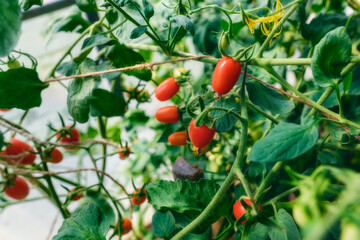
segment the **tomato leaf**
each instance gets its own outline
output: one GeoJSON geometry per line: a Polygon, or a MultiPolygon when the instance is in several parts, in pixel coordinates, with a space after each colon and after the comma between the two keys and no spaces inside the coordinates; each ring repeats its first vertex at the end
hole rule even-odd
{"type": "Polygon", "coordinates": [[[19,4],[17,0],[2,0],[0,6],[0,57],[7,56],[13,49],[16,45],[18,41],[20,35],[21,21],[21,13],[19,4]]]}
{"type": "Polygon", "coordinates": [[[334,84],[334,80],[341,77],[341,72],[344,66],[349,62],[350,58],[352,45],[351,40],[346,31],[344,27],[339,27],[327,33],[315,47],[314,50],[314,54],[311,61],[311,68],[316,82],[319,86],[326,87],[330,86],[334,84]]]}
{"type": "MultiPolygon", "coordinates": [[[[98,71],[103,71],[113,69],[115,69],[109,61],[105,61],[103,62],[97,66],[98,71]]],[[[106,73],[101,75],[102,78],[105,78],[109,80],[112,80],[119,77],[121,74],[121,72],[109,72],[111,73],[106,73]]]]}
{"type": "Polygon", "coordinates": [[[77,72],[76,71],[77,64],[72,61],[67,61],[69,62],[64,62],[59,65],[56,69],[56,72],[62,75],[67,76],[73,75],[77,72]]]}
{"type": "MultiPolygon", "coordinates": [[[[114,67],[119,68],[131,66],[138,64],[146,63],[145,62],[145,61],[141,54],[135,51],[124,46],[125,45],[116,44],[116,45],[109,47],[106,53],[106,57],[112,62],[114,67]]],[[[151,79],[152,73],[150,70],[144,68],[142,69],[130,70],[122,72],[128,75],[134,76],[142,80],[148,81],[151,79]]]]}
{"type": "Polygon", "coordinates": [[[257,223],[251,230],[249,234],[249,240],[267,240],[268,238],[268,230],[267,226],[264,225],[260,223],[257,223]]]}
{"type": "Polygon", "coordinates": [[[120,116],[124,116],[126,104],[124,99],[122,95],[118,95],[103,89],[94,89],[91,96],[89,98],[90,107],[92,116],[102,116],[109,117],[120,116]]]}
{"type": "MultiPolygon", "coordinates": [[[[216,120],[216,131],[219,132],[227,132],[231,130],[236,123],[238,119],[230,114],[226,114],[226,112],[222,111],[211,111],[209,116],[216,117],[221,117],[216,120]]],[[[235,112],[239,112],[240,111],[239,106],[236,102],[234,96],[232,96],[228,98],[223,98],[219,101],[215,102],[214,107],[222,107],[226,108],[235,112]]]]}
{"type": "Polygon", "coordinates": [[[53,240],[76,239],[99,240],[106,240],[106,235],[110,228],[109,222],[106,216],[102,212],[100,208],[94,203],[87,203],[80,211],[75,213],[69,218],[64,220],[57,234],[53,238],[53,240]]]}
{"type": "Polygon", "coordinates": [[[147,26],[143,25],[139,25],[141,26],[138,26],[134,29],[132,31],[130,35],[130,39],[134,39],[138,38],[142,35],[147,31],[147,26]]]}
{"type": "Polygon", "coordinates": [[[272,227],[269,228],[269,236],[271,240],[301,240],[301,239],[297,226],[294,221],[292,217],[286,210],[282,209],[280,209],[275,216],[275,220],[278,226],[279,226],[283,229],[279,230],[278,228],[272,227]]]}
{"type": "Polygon", "coordinates": [[[156,211],[152,218],[152,224],[153,230],[155,234],[158,238],[165,238],[169,237],[174,230],[175,228],[175,220],[170,211],[163,213],[156,211]]]}
{"type": "Polygon", "coordinates": [[[144,14],[147,19],[150,19],[154,14],[154,9],[152,5],[146,0],[142,0],[142,1],[144,8],[144,14]]]}
{"type": "Polygon", "coordinates": [[[187,17],[182,15],[178,15],[174,17],[175,21],[180,25],[184,27],[190,34],[194,36],[195,32],[195,26],[193,22],[187,17]]]}
{"type": "MultiPolygon", "coordinates": [[[[196,218],[205,208],[210,202],[220,186],[213,181],[205,179],[198,180],[200,181],[178,180],[176,182],[160,180],[160,181],[148,184],[146,188],[147,195],[154,208],[159,211],[164,211],[171,210],[179,213],[183,213],[188,217],[192,219],[196,218]]],[[[216,211],[210,213],[206,221],[209,224],[214,222],[227,213],[230,207],[230,199],[226,194],[216,207],[216,211]]]]}
{"type": "Polygon", "coordinates": [[[337,156],[332,153],[328,151],[319,151],[317,155],[317,160],[319,160],[322,164],[335,165],[338,163],[338,159],[337,156]]]}
{"type": "Polygon", "coordinates": [[[31,108],[40,106],[42,101],[41,96],[42,90],[48,87],[48,84],[44,83],[40,80],[36,71],[34,70],[21,67],[16,69],[10,69],[5,72],[0,72],[0,108],[8,109],[15,108],[26,110],[31,108]]]}
{"type": "MultiPolygon", "coordinates": [[[[80,123],[84,123],[88,121],[89,117],[90,108],[89,103],[89,98],[92,94],[93,89],[97,87],[99,83],[99,79],[98,75],[93,77],[78,78],[71,81],[68,87],[68,94],[67,101],[68,109],[70,114],[74,119],[76,121],[80,123]]],[[[96,66],[94,61],[90,59],[86,59],[79,67],[79,74],[84,73],[92,72],[96,71],[96,66]]]]}
{"type": "Polygon", "coordinates": [[[21,8],[25,11],[29,10],[33,5],[37,5],[42,6],[43,2],[43,0],[23,0],[21,3],[21,8]]]}
{"type": "Polygon", "coordinates": [[[105,35],[107,34],[96,34],[85,39],[82,45],[81,50],[86,50],[93,47],[101,45],[112,45],[116,43],[117,42],[115,39],[109,38],[105,35]]]}
{"type": "Polygon", "coordinates": [[[253,80],[251,80],[246,82],[246,88],[249,95],[249,99],[256,105],[269,111],[275,114],[287,113],[294,109],[295,106],[292,100],[289,100],[273,89],[263,84],[253,80]]]}
{"type": "Polygon", "coordinates": [[[291,123],[282,123],[278,124],[275,128],[270,131],[268,135],[256,142],[252,148],[249,157],[250,161],[261,162],[271,162],[285,160],[289,160],[297,157],[301,155],[311,149],[315,144],[318,138],[318,130],[311,121],[308,125],[299,125],[291,123]]]}
{"type": "Polygon", "coordinates": [[[96,0],[75,0],[75,2],[79,9],[84,12],[89,12],[96,11],[98,9],[96,4],[96,0]]]}

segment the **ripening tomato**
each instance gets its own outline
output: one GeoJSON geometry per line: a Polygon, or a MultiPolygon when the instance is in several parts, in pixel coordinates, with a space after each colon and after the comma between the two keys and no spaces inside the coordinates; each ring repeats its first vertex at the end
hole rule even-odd
{"type": "Polygon", "coordinates": [[[56,148],[55,148],[51,151],[50,156],[51,154],[51,159],[47,158],[45,160],[46,162],[57,163],[61,162],[63,159],[63,154],[56,148]]]}
{"type": "Polygon", "coordinates": [[[129,147],[124,147],[126,146],[118,148],[119,153],[118,154],[121,159],[125,159],[129,157],[131,151],[129,147]]]}
{"type": "Polygon", "coordinates": [[[132,194],[136,195],[137,196],[133,196],[131,200],[132,200],[132,201],[135,205],[139,205],[143,203],[146,199],[146,192],[144,188],[142,191],[143,192],[138,192],[142,189],[141,188],[137,188],[137,190],[134,190],[132,194]]]}
{"type": "Polygon", "coordinates": [[[188,135],[186,131],[180,131],[178,132],[172,133],[168,138],[168,140],[171,145],[178,146],[182,146],[187,144],[186,139],[187,141],[188,135]]]}
{"type": "Polygon", "coordinates": [[[174,78],[168,78],[160,84],[157,87],[155,91],[155,95],[158,100],[163,101],[169,100],[171,98],[179,91],[180,87],[174,78]]]}
{"type": "Polygon", "coordinates": [[[225,94],[227,93],[233,88],[237,81],[240,75],[241,71],[241,66],[240,62],[236,61],[229,57],[223,57],[217,64],[214,71],[212,79],[212,86],[215,91],[220,94],[225,94]]]}
{"type": "MultiPolygon", "coordinates": [[[[233,213],[236,219],[238,219],[242,217],[242,216],[246,211],[246,210],[242,204],[241,204],[240,200],[237,200],[233,206],[233,213]]],[[[252,205],[250,199],[244,199],[244,201],[247,205],[251,207],[252,205]]],[[[260,203],[258,207],[260,211],[262,211],[262,207],[260,203]]],[[[241,224],[244,225],[245,225],[246,221],[242,221],[241,224]]]]}
{"type": "Polygon", "coordinates": [[[36,158],[36,154],[35,154],[31,152],[36,152],[35,151],[31,146],[24,142],[15,138],[12,138],[10,142],[11,142],[11,145],[7,146],[7,148],[1,154],[4,156],[8,156],[7,160],[12,162],[14,163],[18,163],[22,165],[28,165],[33,164],[36,158]]]}
{"type": "Polygon", "coordinates": [[[11,109],[0,109],[0,111],[6,112],[10,110],[11,109]]]}
{"type": "MultiPolygon", "coordinates": [[[[80,139],[80,135],[78,131],[74,126],[70,131],[70,134],[62,137],[60,133],[57,134],[57,139],[61,138],[60,139],[59,142],[64,143],[75,145],[79,143],[80,139]]],[[[75,147],[64,147],[65,149],[70,150],[74,150],[77,148],[75,147]]],[[[66,126],[66,128],[71,128],[71,126],[69,125],[66,126]]]]}
{"type": "Polygon", "coordinates": [[[17,176],[16,176],[14,180],[14,185],[9,185],[4,192],[6,195],[14,199],[18,200],[22,200],[26,198],[29,193],[29,188],[28,184],[24,178],[17,176]]]}
{"type": "Polygon", "coordinates": [[[166,123],[175,123],[180,120],[178,119],[180,118],[179,114],[177,110],[177,106],[166,106],[168,107],[163,107],[157,110],[155,117],[159,122],[166,123]]]}
{"type": "Polygon", "coordinates": [[[125,217],[121,219],[121,223],[122,223],[121,228],[122,230],[121,229],[121,234],[126,234],[132,230],[132,223],[130,219],[125,217]]]}
{"type": "MultiPolygon", "coordinates": [[[[78,194],[72,197],[72,201],[77,201],[83,197],[84,195],[82,193],[78,193],[78,194]]],[[[70,191],[70,192],[77,191],[80,189],[78,188],[74,187],[76,188],[72,188],[70,191]]]]}
{"type": "Polygon", "coordinates": [[[189,136],[190,140],[194,146],[198,148],[202,148],[208,145],[212,140],[214,136],[216,131],[216,127],[215,127],[212,129],[211,129],[206,125],[205,124],[201,126],[197,127],[195,125],[195,119],[192,119],[190,123],[188,133],[189,131],[189,136]]]}

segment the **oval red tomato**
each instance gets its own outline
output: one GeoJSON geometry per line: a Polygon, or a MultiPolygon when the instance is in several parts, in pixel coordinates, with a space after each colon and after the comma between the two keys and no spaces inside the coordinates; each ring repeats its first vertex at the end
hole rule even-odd
{"type": "Polygon", "coordinates": [[[121,223],[122,223],[121,228],[122,230],[121,229],[121,234],[126,234],[132,230],[132,223],[130,219],[125,217],[121,219],[121,223]]]}
{"type": "Polygon", "coordinates": [[[131,151],[129,147],[127,147],[123,146],[125,147],[121,147],[118,149],[119,153],[118,154],[121,159],[125,159],[129,157],[131,151]]]}
{"type": "Polygon", "coordinates": [[[25,179],[19,176],[16,176],[14,180],[14,185],[12,185],[8,186],[4,192],[6,195],[14,199],[18,200],[22,200],[26,198],[29,193],[29,188],[28,184],[25,179]]]}
{"type": "Polygon", "coordinates": [[[45,160],[46,162],[57,163],[61,162],[63,159],[63,154],[56,148],[55,148],[51,151],[50,156],[51,154],[51,159],[47,158],[45,160]]]}
{"type": "Polygon", "coordinates": [[[186,140],[187,142],[188,135],[186,131],[181,131],[173,133],[168,137],[168,140],[171,145],[178,146],[182,146],[187,144],[186,140]]]}
{"type": "MultiPolygon", "coordinates": [[[[80,135],[78,131],[74,126],[70,131],[69,135],[66,135],[62,137],[60,133],[57,134],[57,139],[61,138],[60,139],[59,142],[64,143],[75,145],[79,143],[80,139],[80,135]]],[[[65,149],[70,150],[74,150],[77,148],[75,147],[64,147],[65,149]]],[[[67,125],[66,128],[71,128],[71,126],[69,125],[67,125]]]]}
{"type": "Polygon", "coordinates": [[[190,140],[194,146],[198,148],[202,148],[208,145],[212,140],[214,136],[216,131],[216,127],[215,127],[212,129],[211,129],[206,125],[205,124],[201,126],[197,127],[195,125],[195,119],[191,119],[193,120],[190,123],[188,133],[189,131],[189,136],[190,140]]]}
{"type": "Polygon", "coordinates": [[[180,117],[178,112],[177,110],[177,106],[169,106],[165,107],[158,109],[155,115],[155,117],[159,122],[166,123],[174,123],[178,121],[179,121],[180,117]]]}
{"type": "MultiPolygon", "coordinates": [[[[242,204],[241,204],[240,200],[237,200],[233,206],[233,213],[236,219],[239,219],[246,211],[246,210],[242,204]]],[[[252,205],[250,199],[244,199],[244,201],[247,205],[251,207],[252,205]]],[[[259,210],[262,211],[262,207],[260,203],[259,206],[259,210]]],[[[242,221],[241,224],[244,225],[245,225],[246,221],[242,221]]]]}
{"type": "MultiPolygon", "coordinates": [[[[83,194],[82,193],[78,193],[78,194],[72,197],[72,201],[77,201],[83,197],[83,194]]],[[[80,188],[75,188],[77,187],[73,188],[69,191],[72,192],[80,190],[78,189],[80,188]]]]}
{"type": "Polygon", "coordinates": [[[227,93],[233,88],[237,81],[240,75],[241,71],[241,66],[240,62],[236,61],[229,57],[223,57],[217,64],[214,71],[212,79],[212,86],[214,90],[218,93],[222,95],[227,93]]]}
{"type": "Polygon", "coordinates": [[[134,190],[132,194],[136,195],[137,196],[133,196],[131,200],[132,200],[132,201],[135,205],[139,205],[143,203],[146,199],[146,193],[145,189],[140,193],[141,188],[136,189],[138,190],[134,190]]]}
{"type": "Polygon", "coordinates": [[[5,156],[8,156],[7,160],[8,160],[14,163],[24,165],[28,165],[33,164],[36,158],[36,154],[35,154],[31,152],[36,152],[35,151],[31,146],[24,142],[18,139],[14,138],[12,138],[10,142],[11,142],[11,145],[7,146],[7,148],[1,154],[5,156]]]}
{"type": "Polygon", "coordinates": [[[155,91],[155,95],[157,99],[161,101],[165,101],[170,99],[179,91],[180,87],[174,78],[168,78],[160,84],[157,87],[155,91]]]}

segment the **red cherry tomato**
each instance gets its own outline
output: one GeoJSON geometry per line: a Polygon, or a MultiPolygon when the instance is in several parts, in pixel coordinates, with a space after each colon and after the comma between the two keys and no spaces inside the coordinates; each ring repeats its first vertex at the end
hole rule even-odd
{"type": "Polygon", "coordinates": [[[132,200],[132,201],[135,205],[139,205],[143,203],[146,199],[146,193],[145,189],[140,193],[141,188],[136,189],[138,190],[134,190],[132,194],[136,194],[136,196],[133,196],[131,200],[132,200]]]}
{"type": "Polygon", "coordinates": [[[201,126],[197,127],[195,125],[195,119],[191,119],[193,120],[190,123],[188,133],[189,131],[189,136],[190,140],[194,146],[198,148],[202,148],[208,145],[212,140],[214,136],[216,131],[216,127],[215,127],[212,129],[211,129],[206,125],[205,124],[201,126]]]}
{"type": "MultiPolygon", "coordinates": [[[[76,145],[80,140],[80,135],[77,129],[76,128],[72,128],[70,131],[70,137],[69,135],[65,135],[62,138],[60,133],[57,134],[57,139],[61,138],[60,139],[59,142],[64,143],[72,144],[76,145]]],[[[65,149],[70,150],[74,150],[77,148],[75,147],[64,147],[65,149]]],[[[67,124],[66,128],[70,128],[72,126],[68,125],[67,124]]]]}
{"type": "Polygon", "coordinates": [[[157,99],[161,101],[165,101],[170,99],[179,91],[180,87],[174,78],[168,78],[159,85],[157,87],[155,91],[155,95],[157,99]]]}
{"type": "Polygon", "coordinates": [[[8,160],[14,163],[19,163],[22,165],[28,165],[33,164],[36,158],[36,154],[30,152],[35,152],[35,151],[31,146],[24,142],[15,138],[11,138],[11,145],[7,146],[7,148],[1,154],[5,156],[9,156],[8,160]]]}
{"type": "Polygon", "coordinates": [[[0,109],[0,111],[6,112],[10,110],[11,109],[0,109]]]}
{"type": "Polygon", "coordinates": [[[121,229],[121,234],[126,234],[132,230],[132,223],[130,219],[125,217],[121,219],[121,223],[122,223],[121,228],[122,230],[121,229]]]}
{"type": "Polygon", "coordinates": [[[119,153],[118,154],[121,159],[125,159],[129,157],[130,153],[130,151],[131,151],[129,147],[127,147],[123,146],[125,147],[121,147],[118,149],[119,153]]]}
{"type": "Polygon", "coordinates": [[[214,71],[212,81],[212,86],[215,91],[220,94],[225,94],[227,93],[233,88],[237,81],[240,75],[241,71],[241,66],[240,62],[236,61],[229,57],[223,57],[217,64],[214,71]]]}
{"type": "Polygon", "coordinates": [[[45,160],[46,162],[57,163],[61,162],[63,159],[63,154],[56,148],[55,148],[51,151],[50,156],[51,154],[51,159],[47,158],[45,160]]]}
{"type": "MultiPolygon", "coordinates": [[[[246,210],[242,204],[241,204],[240,200],[237,200],[233,206],[233,213],[236,219],[239,219],[246,211],[246,210]]],[[[250,199],[244,199],[244,201],[247,205],[251,207],[252,205],[250,199]]],[[[259,210],[262,211],[262,207],[260,203],[259,206],[259,210]]],[[[246,221],[242,221],[241,224],[244,225],[245,225],[246,221]]]]}
{"type": "MultiPolygon", "coordinates": [[[[83,197],[84,195],[81,193],[79,193],[79,194],[72,197],[72,201],[77,201],[83,197]]],[[[70,192],[77,191],[80,189],[78,188],[74,187],[76,188],[72,188],[70,191],[70,192]]]]}
{"type": "Polygon", "coordinates": [[[17,176],[16,176],[14,180],[14,185],[12,185],[8,186],[4,192],[6,195],[14,199],[18,200],[22,200],[26,198],[29,193],[29,188],[28,184],[24,178],[17,176]]]}
{"type": "Polygon", "coordinates": [[[179,131],[181,132],[176,132],[171,134],[168,138],[168,140],[171,145],[178,146],[182,146],[187,144],[186,139],[187,141],[188,135],[186,131],[179,131]]]}
{"type": "Polygon", "coordinates": [[[177,106],[169,106],[165,107],[158,109],[155,115],[155,117],[159,122],[166,123],[175,123],[180,120],[178,119],[180,118],[179,114],[177,110],[177,106]]]}

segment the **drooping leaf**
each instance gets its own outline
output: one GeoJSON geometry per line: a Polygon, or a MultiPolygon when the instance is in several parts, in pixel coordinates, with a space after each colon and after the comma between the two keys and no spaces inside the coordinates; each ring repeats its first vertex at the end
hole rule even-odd
{"type": "Polygon", "coordinates": [[[281,123],[271,130],[268,135],[261,139],[256,142],[252,148],[249,157],[250,161],[261,162],[271,162],[285,160],[289,160],[297,157],[301,155],[311,149],[315,144],[318,137],[318,128],[311,122],[306,125],[299,125],[291,123],[281,123]]]}
{"type": "Polygon", "coordinates": [[[154,9],[152,5],[146,0],[142,0],[142,1],[144,8],[144,14],[147,19],[150,19],[154,14],[154,9]]]}
{"type": "Polygon", "coordinates": [[[43,0],[23,0],[21,3],[21,8],[25,11],[29,10],[33,5],[37,5],[42,6],[43,2],[43,0]]]}
{"type": "Polygon", "coordinates": [[[165,238],[169,237],[174,230],[175,228],[175,220],[170,211],[163,213],[156,211],[152,218],[152,224],[153,230],[155,234],[158,238],[165,238]]]}
{"type": "Polygon", "coordinates": [[[311,68],[316,82],[319,86],[326,87],[331,86],[334,82],[335,79],[340,78],[342,69],[349,62],[350,58],[352,45],[351,40],[346,31],[344,27],[338,27],[325,35],[318,44],[314,47],[314,54],[311,61],[311,68]]]}
{"type": "Polygon", "coordinates": [[[269,232],[269,236],[271,240],[301,240],[301,237],[298,229],[292,217],[286,210],[282,209],[281,208],[275,216],[275,220],[278,226],[279,226],[283,229],[274,228],[270,227],[269,232]]]}
{"type": "MultiPolygon", "coordinates": [[[[89,102],[89,98],[92,94],[93,89],[97,87],[99,83],[99,77],[97,76],[92,77],[78,78],[71,81],[68,87],[68,92],[67,103],[69,112],[75,121],[82,123],[88,122],[90,109],[89,102]]],[[[79,73],[84,73],[93,72],[97,69],[94,61],[90,59],[86,59],[79,67],[79,73]]]]}
{"type": "Polygon", "coordinates": [[[195,26],[193,22],[187,17],[182,15],[178,15],[174,17],[175,21],[180,25],[184,27],[190,34],[194,36],[195,32],[195,26]]]}
{"type": "Polygon", "coordinates": [[[88,12],[96,11],[98,9],[96,4],[96,0],[75,0],[76,5],[78,6],[81,11],[88,12]]]}
{"type": "Polygon", "coordinates": [[[94,89],[91,96],[89,98],[91,113],[92,116],[100,116],[109,117],[120,116],[124,116],[125,111],[126,103],[123,97],[120,95],[115,94],[103,89],[94,89]]]}
{"type": "Polygon", "coordinates": [[[31,108],[40,106],[42,101],[41,96],[41,91],[48,87],[48,84],[44,83],[40,80],[36,71],[22,67],[15,69],[10,69],[5,72],[0,72],[0,108],[8,109],[15,108],[26,110],[31,108]]]}
{"type": "Polygon", "coordinates": [[[101,210],[97,205],[93,203],[89,203],[83,207],[80,211],[74,214],[69,218],[64,220],[57,234],[53,238],[53,240],[68,240],[72,239],[83,240],[106,240],[106,235],[110,229],[110,225],[107,217],[103,214],[101,210]]]}
{"type": "MultiPolygon", "coordinates": [[[[123,45],[117,44],[115,45],[110,47],[106,53],[106,57],[112,62],[114,67],[119,68],[131,66],[138,64],[142,64],[146,62],[145,61],[141,54],[138,53],[133,50],[126,47],[123,45]]],[[[142,80],[149,81],[151,78],[152,74],[150,70],[143,68],[144,69],[140,69],[124,71],[125,74],[134,76],[142,80]]]]}
{"type": "Polygon", "coordinates": [[[20,35],[21,21],[21,13],[19,3],[17,0],[2,0],[0,6],[0,57],[7,56],[13,49],[16,45],[18,41],[20,35]]]}
{"type": "Polygon", "coordinates": [[[106,34],[96,34],[85,39],[82,45],[81,50],[86,50],[93,47],[101,45],[112,45],[116,43],[117,42],[115,39],[106,37],[106,34]]]}
{"type": "Polygon", "coordinates": [[[138,26],[134,29],[133,30],[130,35],[130,39],[134,39],[138,38],[142,35],[147,31],[147,26],[143,25],[139,25],[141,26],[138,26]]]}
{"type": "Polygon", "coordinates": [[[251,80],[246,83],[246,88],[248,92],[250,101],[257,105],[263,109],[269,110],[271,112],[275,114],[287,113],[295,108],[293,101],[287,99],[275,90],[267,86],[256,81],[251,80]]]}
{"type": "MultiPolygon", "coordinates": [[[[210,114],[212,117],[216,117],[216,131],[219,132],[227,132],[231,130],[237,121],[238,119],[230,114],[226,114],[226,112],[222,111],[211,111],[210,114]]],[[[234,96],[232,96],[228,98],[223,98],[219,101],[215,102],[216,103],[212,106],[215,107],[220,107],[228,109],[232,109],[232,111],[239,113],[239,105],[237,104],[234,96]]]]}

